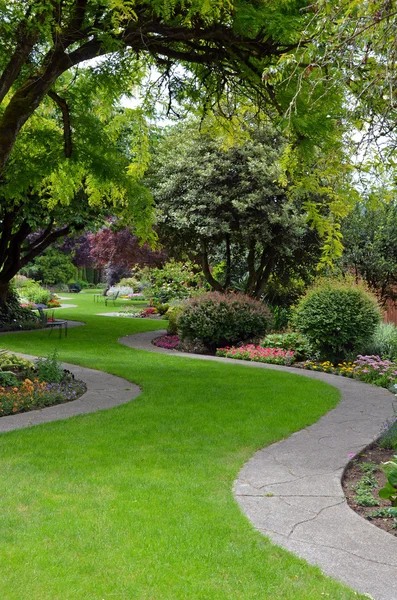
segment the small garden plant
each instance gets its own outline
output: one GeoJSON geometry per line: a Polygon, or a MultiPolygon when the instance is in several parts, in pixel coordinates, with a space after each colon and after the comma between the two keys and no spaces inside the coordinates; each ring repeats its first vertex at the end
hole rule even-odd
{"type": "Polygon", "coordinates": [[[386,485],[381,489],[379,491],[379,496],[384,499],[389,500],[392,504],[393,507],[397,507],[397,454],[389,461],[385,462],[381,464],[381,468],[385,474],[387,479],[386,485]]]}
{"type": "Polygon", "coordinates": [[[290,331],[291,332],[269,334],[262,340],[260,345],[265,348],[276,348],[293,351],[295,360],[303,360],[315,354],[314,350],[308,338],[298,332],[290,331]]]}

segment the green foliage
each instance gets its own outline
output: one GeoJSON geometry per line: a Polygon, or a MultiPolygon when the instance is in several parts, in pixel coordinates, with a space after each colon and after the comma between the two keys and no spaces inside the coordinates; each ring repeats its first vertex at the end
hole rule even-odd
{"type": "Polygon", "coordinates": [[[131,288],[132,292],[137,294],[140,290],[142,286],[140,278],[137,276],[131,276],[133,277],[129,277],[123,278],[121,279],[118,285],[120,287],[127,287],[131,288]]]}
{"type": "Polygon", "coordinates": [[[276,306],[269,305],[269,309],[271,310],[273,316],[274,328],[277,331],[281,331],[287,329],[290,321],[292,312],[291,313],[291,308],[276,305],[276,306]]]}
{"type": "Polygon", "coordinates": [[[267,287],[272,276],[285,291],[300,278],[306,284],[320,257],[320,243],[316,233],[309,229],[302,204],[289,201],[287,191],[289,182],[284,186],[279,183],[280,175],[279,161],[285,141],[273,127],[246,122],[243,132],[246,137],[225,148],[222,138],[212,133],[198,133],[198,124],[194,122],[187,125],[170,128],[161,139],[155,149],[153,161],[146,181],[153,193],[157,208],[157,217],[160,239],[171,256],[195,255],[211,288],[220,291],[238,290],[260,299],[264,293],[267,302],[267,287]]]}
{"type": "Polygon", "coordinates": [[[167,329],[167,334],[174,335],[178,334],[178,321],[180,316],[183,311],[183,304],[181,303],[170,307],[167,313],[168,324],[167,329]]]}
{"type": "Polygon", "coordinates": [[[380,503],[373,497],[372,490],[377,486],[377,479],[372,475],[373,471],[366,471],[359,481],[355,484],[354,489],[356,493],[354,499],[357,504],[361,506],[376,506],[380,503]]]}
{"type": "Polygon", "coordinates": [[[297,332],[288,332],[282,333],[268,334],[261,342],[261,347],[278,348],[286,350],[292,350],[294,353],[295,360],[304,360],[312,357],[314,353],[312,345],[307,337],[297,332]]]}
{"type": "Polygon", "coordinates": [[[179,262],[172,260],[165,264],[163,268],[146,268],[139,272],[143,286],[143,292],[146,298],[152,298],[156,299],[162,303],[166,303],[173,300],[188,298],[198,292],[198,285],[202,279],[201,275],[197,271],[196,267],[191,261],[179,262]]]}
{"type": "Polygon", "coordinates": [[[75,286],[80,288],[80,290],[85,289],[86,289],[89,287],[89,283],[86,281],[79,279],[81,280],[72,280],[70,283],[75,286]]]}
{"type": "Polygon", "coordinates": [[[392,360],[397,358],[397,327],[392,323],[382,323],[377,324],[373,335],[366,347],[366,354],[378,355],[383,358],[392,360]]]}
{"type": "Polygon", "coordinates": [[[376,463],[372,462],[360,462],[358,465],[360,469],[364,474],[371,475],[377,471],[378,470],[378,466],[376,463]]]}
{"type": "MultiPolygon", "coordinates": [[[[397,408],[393,405],[393,416],[387,420],[382,429],[379,439],[379,445],[384,448],[391,449],[397,449],[397,408]]],[[[396,391],[394,388],[394,394],[396,391]]]]}
{"type": "Polygon", "coordinates": [[[22,329],[33,329],[39,326],[37,316],[29,309],[21,307],[18,293],[13,286],[10,286],[8,290],[6,306],[0,308],[0,330],[8,331],[22,329]]]}
{"type": "Polygon", "coordinates": [[[9,352],[5,350],[0,350],[0,370],[2,371],[6,370],[17,371],[28,371],[34,367],[32,362],[9,352]]]}
{"type": "Polygon", "coordinates": [[[378,509],[366,514],[366,518],[370,520],[376,518],[393,518],[393,528],[397,528],[397,508],[391,507],[386,507],[388,508],[381,507],[383,508],[378,509]]]}
{"type": "Polygon", "coordinates": [[[379,490],[379,496],[383,499],[390,500],[393,506],[397,506],[397,455],[395,455],[393,459],[384,463],[381,463],[381,468],[385,474],[387,479],[387,482],[385,486],[379,490]]]}
{"type": "Polygon", "coordinates": [[[309,339],[315,350],[318,350],[322,358],[337,363],[360,352],[365,346],[368,339],[372,336],[381,317],[380,311],[375,298],[366,291],[363,287],[348,281],[326,280],[321,280],[309,290],[296,307],[293,318],[293,323],[297,329],[309,339]]]}
{"type": "Polygon", "coordinates": [[[64,379],[65,375],[64,369],[58,359],[57,349],[55,350],[46,357],[48,358],[38,358],[35,363],[35,369],[37,378],[41,381],[44,381],[48,383],[60,383],[64,379]]]}
{"type": "Polygon", "coordinates": [[[43,254],[35,258],[33,262],[28,265],[22,272],[24,274],[47,285],[64,284],[66,283],[75,276],[76,268],[73,264],[70,255],[68,255],[56,248],[48,248],[43,254]]]}
{"type": "Polygon", "coordinates": [[[159,302],[154,301],[153,304],[153,306],[156,310],[159,315],[165,315],[168,311],[170,307],[170,305],[168,304],[163,304],[159,302]]]}
{"type": "Polygon", "coordinates": [[[385,198],[385,191],[381,195],[371,196],[365,201],[360,202],[345,221],[342,228],[344,249],[342,259],[343,269],[352,271],[359,277],[363,278],[367,284],[385,303],[387,299],[396,300],[397,266],[397,202],[393,199],[385,198]]]}
{"type": "Polygon", "coordinates": [[[271,313],[264,304],[241,294],[223,294],[212,292],[190,300],[184,303],[182,312],[178,320],[178,329],[183,340],[197,340],[212,348],[228,345],[262,336],[271,326],[271,313]]]}
{"type": "Polygon", "coordinates": [[[50,300],[52,296],[50,291],[44,288],[37,282],[31,279],[28,279],[22,283],[19,288],[19,293],[22,302],[25,301],[32,302],[36,304],[47,304],[50,300]]]}
{"type": "Polygon", "coordinates": [[[14,372],[10,371],[0,371],[0,386],[14,386],[18,387],[20,383],[14,372]]]}

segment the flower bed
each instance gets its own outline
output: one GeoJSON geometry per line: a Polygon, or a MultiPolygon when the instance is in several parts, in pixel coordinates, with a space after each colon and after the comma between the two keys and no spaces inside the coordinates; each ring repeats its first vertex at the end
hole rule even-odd
{"type": "Polygon", "coordinates": [[[389,389],[393,387],[394,382],[397,380],[397,363],[380,357],[376,355],[358,355],[354,362],[345,362],[335,365],[328,361],[322,363],[318,363],[311,361],[307,361],[300,366],[306,369],[314,370],[350,377],[368,383],[389,389]]]}
{"type": "Polygon", "coordinates": [[[284,350],[277,348],[264,348],[258,345],[249,344],[241,347],[226,347],[217,349],[216,354],[217,356],[244,360],[283,365],[291,365],[294,359],[294,352],[289,350],[284,350]]]}
{"type": "Polygon", "coordinates": [[[48,383],[35,378],[32,380],[28,378],[24,379],[19,386],[0,386],[0,417],[4,416],[41,408],[57,404],[68,402],[76,399],[86,392],[86,384],[71,377],[59,383],[48,383]]]}
{"type": "Polygon", "coordinates": [[[153,340],[153,345],[154,345],[158,347],[169,349],[176,349],[179,345],[180,341],[178,336],[176,335],[163,335],[153,340]]]}
{"type": "Polygon", "coordinates": [[[141,309],[137,309],[133,307],[123,307],[116,315],[121,317],[138,318],[160,318],[158,312],[155,307],[149,307],[141,309]]]}
{"type": "Polygon", "coordinates": [[[76,399],[86,392],[87,388],[85,383],[75,379],[72,373],[63,369],[57,358],[56,351],[46,359],[41,358],[37,360],[35,364],[1,349],[0,354],[0,417],[45,407],[46,406],[68,402],[76,399]]]}

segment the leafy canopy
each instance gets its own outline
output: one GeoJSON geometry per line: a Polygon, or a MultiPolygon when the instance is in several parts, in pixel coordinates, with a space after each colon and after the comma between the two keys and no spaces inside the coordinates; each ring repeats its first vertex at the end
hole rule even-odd
{"type": "Polygon", "coordinates": [[[219,140],[206,134],[196,134],[193,124],[191,127],[175,127],[165,134],[158,146],[146,180],[155,197],[159,235],[169,252],[177,256],[190,255],[198,259],[208,282],[215,290],[222,291],[236,286],[237,280],[247,273],[243,286],[245,292],[258,298],[263,294],[271,276],[287,281],[293,276],[305,275],[319,260],[319,237],[307,225],[305,212],[299,204],[293,204],[287,196],[286,190],[278,182],[280,175],[279,159],[285,142],[272,127],[263,127],[259,131],[252,127],[245,142],[225,149],[220,145],[219,140]],[[220,279],[213,270],[213,266],[223,260],[225,268],[220,279]]]}

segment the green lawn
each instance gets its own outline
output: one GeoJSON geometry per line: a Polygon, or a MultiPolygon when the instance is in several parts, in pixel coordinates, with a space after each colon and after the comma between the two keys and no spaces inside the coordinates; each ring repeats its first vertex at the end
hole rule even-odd
{"type": "Polygon", "coordinates": [[[142,386],[142,396],[128,404],[108,411],[0,435],[0,596],[6,600],[214,600],[295,599],[304,600],[364,598],[323,575],[318,569],[271,544],[250,525],[233,498],[232,485],[242,465],[259,448],[285,437],[316,420],[338,402],[338,391],[320,382],[285,373],[141,352],[117,344],[117,338],[125,334],[163,327],[162,321],[104,317],[96,317],[94,312],[106,312],[105,306],[96,304],[89,293],[72,296],[79,308],[57,311],[57,315],[85,321],[87,326],[69,330],[68,339],[42,331],[0,337],[0,346],[42,356],[56,348],[63,360],[117,374],[142,386]]]}

